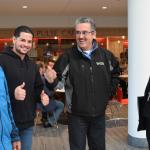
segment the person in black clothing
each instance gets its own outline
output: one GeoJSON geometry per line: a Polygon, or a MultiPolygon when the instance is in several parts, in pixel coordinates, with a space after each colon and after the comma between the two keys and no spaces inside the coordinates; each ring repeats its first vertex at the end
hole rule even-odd
{"type": "Polygon", "coordinates": [[[3,52],[0,56],[0,64],[2,67],[6,76],[6,81],[7,79],[8,85],[9,93],[11,100],[12,111],[16,125],[19,129],[19,133],[21,140],[21,149],[24,150],[29,150],[31,149],[32,139],[33,128],[35,115],[36,103],[36,101],[42,101],[43,104],[46,105],[50,102],[49,101],[48,95],[45,94],[43,90],[43,85],[39,72],[35,63],[30,60],[27,54],[30,51],[32,47],[32,43],[34,34],[30,28],[26,26],[20,26],[15,29],[15,30],[13,38],[13,47],[9,47],[3,51],[3,52]]]}
{"type": "MultiPolygon", "coordinates": [[[[76,40],[77,44],[64,53],[55,63],[54,68],[57,73],[57,77],[52,84],[58,89],[64,82],[65,88],[66,100],[68,108],[69,120],[68,126],[69,136],[70,150],[86,150],[86,137],[88,140],[88,145],[90,150],[105,150],[105,112],[108,101],[111,95],[115,93],[116,88],[118,85],[118,77],[120,73],[119,64],[118,62],[111,52],[98,46],[98,45],[95,39],[96,37],[96,26],[94,20],[88,17],[81,17],[76,20],[75,27],[76,40]]],[[[52,77],[54,73],[49,67],[46,73],[46,79],[50,82],[53,80],[52,77]]]]}
{"type": "Polygon", "coordinates": [[[145,95],[146,102],[144,108],[144,113],[145,121],[146,135],[148,143],[149,150],[150,150],[150,77],[146,87],[144,97],[145,95]]]}

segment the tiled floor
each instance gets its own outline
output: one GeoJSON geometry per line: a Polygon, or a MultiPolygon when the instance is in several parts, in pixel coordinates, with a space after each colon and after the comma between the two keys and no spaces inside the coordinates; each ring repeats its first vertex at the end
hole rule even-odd
{"type": "MultiPolygon", "coordinates": [[[[106,150],[149,150],[147,149],[140,149],[129,146],[127,142],[128,135],[127,122],[127,105],[113,104],[110,106],[108,106],[106,113],[106,150]]],[[[33,138],[33,145],[32,150],[69,150],[68,135],[68,130],[67,125],[59,124],[59,128],[44,128],[40,125],[36,126],[33,138]]]]}

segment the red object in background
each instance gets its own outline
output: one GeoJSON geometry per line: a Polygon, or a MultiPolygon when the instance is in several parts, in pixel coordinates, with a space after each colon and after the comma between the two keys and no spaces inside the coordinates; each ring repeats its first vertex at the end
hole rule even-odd
{"type": "Polygon", "coordinates": [[[117,99],[120,103],[123,97],[123,94],[122,87],[118,87],[117,90],[117,99]]]}
{"type": "Polygon", "coordinates": [[[123,94],[122,87],[118,87],[117,90],[117,98],[118,102],[119,102],[124,105],[127,105],[128,103],[128,98],[123,98],[123,94]]]}
{"type": "Polygon", "coordinates": [[[127,105],[128,103],[128,99],[127,98],[125,99],[121,99],[120,103],[124,105],[127,105]]]}

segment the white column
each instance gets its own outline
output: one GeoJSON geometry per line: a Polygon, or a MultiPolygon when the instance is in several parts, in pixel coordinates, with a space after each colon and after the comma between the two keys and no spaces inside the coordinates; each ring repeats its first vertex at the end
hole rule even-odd
{"type": "Polygon", "coordinates": [[[150,75],[150,16],[149,18],[150,10],[150,0],[128,0],[128,38],[129,48],[128,52],[129,60],[129,64],[128,68],[129,74],[129,83],[128,87],[129,95],[128,100],[129,98],[128,109],[128,144],[137,147],[143,147],[147,146],[146,136],[145,135],[145,131],[143,131],[137,132],[138,120],[137,98],[139,96],[143,96],[144,92],[148,79],[150,75]]]}

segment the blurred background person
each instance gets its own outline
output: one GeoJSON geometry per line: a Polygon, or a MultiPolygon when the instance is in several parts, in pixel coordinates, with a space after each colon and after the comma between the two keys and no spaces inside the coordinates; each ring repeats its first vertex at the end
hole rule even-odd
{"type": "Polygon", "coordinates": [[[37,64],[38,66],[39,71],[44,85],[44,89],[45,93],[49,96],[49,100],[50,100],[48,105],[47,106],[43,106],[43,105],[39,103],[37,106],[38,108],[42,110],[42,122],[44,127],[58,127],[57,124],[57,122],[62,112],[63,112],[64,106],[63,102],[60,102],[62,101],[56,99],[54,96],[54,90],[49,90],[46,86],[44,74],[45,73],[45,69],[46,65],[47,65],[52,68],[53,68],[54,64],[54,62],[52,61],[48,61],[48,64],[45,65],[44,62],[39,63],[37,64]]]}

